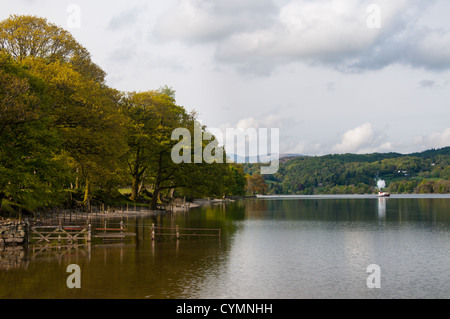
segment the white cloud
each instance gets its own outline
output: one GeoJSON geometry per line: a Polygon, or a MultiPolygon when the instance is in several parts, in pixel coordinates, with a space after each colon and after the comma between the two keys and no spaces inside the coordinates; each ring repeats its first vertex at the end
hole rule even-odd
{"type": "Polygon", "coordinates": [[[343,134],[341,142],[332,147],[332,152],[341,154],[342,153],[350,153],[365,154],[377,152],[385,152],[392,151],[393,147],[392,143],[386,140],[385,134],[381,132],[376,132],[373,128],[371,123],[366,123],[353,129],[349,130],[343,134]]]}
{"type": "Polygon", "coordinates": [[[337,153],[347,153],[356,152],[362,148],[360,147],[364,147],[373,143],[374,138],[374,134],[372,126],[369,122],[354,129],[348,131],[344,134],[341,142],[333,147],[333,151],[337,153]]]}
{"type": "Polygon", "coordinates": [[[422,150],[426,150],[434,148],[441,148],[450,146],[450,127],[448,127],[441,132],[437,131],[431,133],[425,136],[418,136],[414,138],[414,144],[420,148],[422,150]]]}
{"type": "Polygon", "coordinates": [[[236,124],[236,128],[240,129],[245,130],[249,128],[253,128],[257,129],[264,128],[279,128],[285,125],[282,118],[278,115],[270,115],[261,119],[257,119],[253,117],[242,119],[236,124]]]}
{"type": "Polygon", "coordinates": [[[318,154],[322,155],[326,155],[321,152],[321,144],[317,143],[313,144],[310,142],[305,140],[301,140],[303,141],[298,142],[292,147],[289,145],[283,144],[284,147],[283,150],[286,150],[286,153],[291,154],[310,155],[313,154],[319,155],[318,154]]]}

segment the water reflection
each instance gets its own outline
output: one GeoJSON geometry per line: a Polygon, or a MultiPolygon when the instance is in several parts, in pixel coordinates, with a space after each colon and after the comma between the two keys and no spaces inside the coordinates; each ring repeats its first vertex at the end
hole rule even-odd
{"type": "MultiPolygon", "coordinates": [[[[449,199],[353,197],[349,198],[312,198],[264,199],[239,201],[225,206],[205,207],[188,212],[143,218],[131,218],[124,220],[127,230],[137,234],[123,243],[95,244],[89,246],[24,249],[16,251],[0,251],[0,298],[149,298],[154,299],[175,298],[179,299],[212,298],[366,298],[449,297],[450,232],[449,199]],[[222,238],[183,239],[179,240],[167,239],[151,240],[151,224],[167,227],[221,228],[222,238]],[[368,291],[366,285],[366,267],[374,262],[383,268],[383,288],[378,291],[368,291]],[[82,271],[82,289],[78,291],[68,290],[66,284],[66,267],[73,263],[78,264],[82,271]],[[413,269],[405,270],[405,265],[414,265],[413,269]]],[[[112,225],[122,220],[107,221],[112,225]]]]}
{"type": "Polygon", "coordinates": [[[26,251],[23,246],[13,246],[9,247],[7,246],[1,247],[0,245],[0,271],[7,271],[19,268],[26,269],[28,265],[26,258],[26,251]]]}
{"type": "Polygon", "coordinates": [[[379,199],[378,197],[378,218],[380,219],[384,219],[386,216],[386,204],[388,199],[384,197],[380,197],[379,199]]]}
{"type": "Polygon", "coordinates": [[[16,269],[27,269],[31,263],[38,262],[53,262],[57,261],[60,265],[63,260],[67,260],[70,262],[77,263],[81,260],[85,260],[89,261],[91,258],[91,244],[86,244],[80,245],[76,244],[72,245],[49,245],[12,246],[0,247],[0,271],[8,271],[16,269]]]}

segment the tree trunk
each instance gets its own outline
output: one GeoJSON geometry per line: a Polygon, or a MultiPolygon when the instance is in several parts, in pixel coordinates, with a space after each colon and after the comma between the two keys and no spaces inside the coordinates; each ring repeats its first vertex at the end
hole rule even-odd
{"type": "Polygon", "coordinates": [[[160,190],[161,185],[162,173],[162,153],[160,153],[159,156],[158,165],[158,169],[155,182],[153,195],[151,203],[151,208],[152,210],[156,210],[157,208],[158,201],[160,198],[160,194],[161,188],[160,190]]]}
{"type": "Polygon", "coordinates": [[[130,199],[133,201],[137,200],[139,193],[139,184],[138,177],[136,176],[132,176],[132,191],[130,199]]]}
{"type": "Polygon", "coordinates": [[[84,199],[83,203],[86,207],[89,212],[90,204],[90,186],[89,181],[86,177],[86,181],[85,190],[84,199]]]}
{"type": "Polygon", "coordinates": [[[77,167],[76,171],[76,175],[75,188],[77,191],[79,188],[79,178],[78,176],[79,170],[77,167]]]}
{"type": "Polygon", "coordinates": [[[160,183],[158,177],[157,180],[155,183],[153,195],[151,203],[151,209],[153,210],[157,210],[158,207],[157,207],[159,199],[160,199],[160,183]]]}
{"type": "Polygon", "coordinates": [[[141,177],[141,180],[139,184],[138,191],[137,195],[138,194],[140,194],[141,193],[143,188],[144,188],[144,184],[145,174],[141,177]]]}

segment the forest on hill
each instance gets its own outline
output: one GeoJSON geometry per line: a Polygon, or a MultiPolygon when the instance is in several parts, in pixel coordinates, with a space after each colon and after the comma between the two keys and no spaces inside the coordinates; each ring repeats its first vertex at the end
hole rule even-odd
{"type": "MultiPolygon", "coordinates": [[[[267,194],[301,194],[305,195],[318,194],[369,194],[378,192],[378,181],[384,181],[385,185],[384,189],[392,193],[450,193],[450,146],[440,149],[434,149],[418,153],[409,154],[389,153],[328,155],[314,157],[302,156],[280,161],[280,168],[277,174],[263,176],[267,184],[267,194]]],[[[252,175],[257,174],[262,164],[245,164],[245,173],[252,175]]]]}

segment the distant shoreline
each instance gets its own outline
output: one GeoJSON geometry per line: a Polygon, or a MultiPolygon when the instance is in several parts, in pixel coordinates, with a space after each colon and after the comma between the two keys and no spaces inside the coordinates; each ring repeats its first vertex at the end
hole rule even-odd
{"type": "MultiPolygon", "coordinates": [[[[257,198],[262,199],[266,198],[269,199],[274,199],[279,198],[281,199],[286,198],[286,199],[293,198],[291,199],[297,198],[301,199],[302,198],[309,199],[318,198],[355,198],[368,199],[372,199],[381,198],[374,194],[315,194],[313,195],[258,195],[257,198]]],[[[431,193],[429,194],[391,194],[390,198],[398,199],[403,198],[450,198],[450,194],[436,194],[431,193]]]]}

